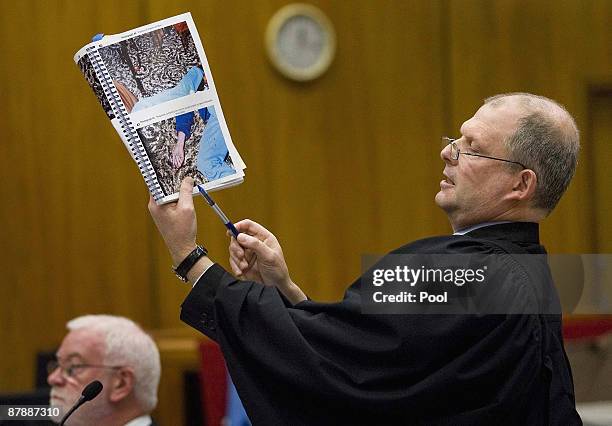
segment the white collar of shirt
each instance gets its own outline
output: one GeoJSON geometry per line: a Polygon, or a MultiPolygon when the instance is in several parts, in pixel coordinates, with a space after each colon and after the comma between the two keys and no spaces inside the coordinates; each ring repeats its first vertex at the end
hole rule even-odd
{"type": "Polygon", "coordinates": [[[463,235],[467,233],[471,232],[477,229],[489,226],[507,223],[510,223],[510,221],[494,221],[490,222],[486,222],[478,224],[456,231],[455,231],[453,235],[463,235]]]}
{"type": "Polygon", "coordinates": [[[133,419],[124,425],[125,426],[147,426],[151,425],[152,421],[151,417],[148,415],[144,415],[133,419]]]}

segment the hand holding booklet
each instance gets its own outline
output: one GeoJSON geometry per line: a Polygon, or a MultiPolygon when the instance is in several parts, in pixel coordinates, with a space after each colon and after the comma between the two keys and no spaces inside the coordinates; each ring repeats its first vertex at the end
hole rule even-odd
{"type": "MultiPolygon", "coordinates": [[[[242,183],[246,166],[232,142],[201,41],[190,13],[186,13],[119,34],[106,36],[83,47],[76,53],[74,58],[121,139],[135,160],[154,199],[159,204],[176,200],[182,178],[191,176],[209,192],[242,183]]],[[[194,194],[199,191],[195,186],[194,194]]]]}

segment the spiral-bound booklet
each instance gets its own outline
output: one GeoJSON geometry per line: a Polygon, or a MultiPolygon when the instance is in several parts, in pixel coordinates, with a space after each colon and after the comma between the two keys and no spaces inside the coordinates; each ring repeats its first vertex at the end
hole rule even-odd
{"type": "Polygon", "coordinates": [[[224,117],[204,49],[190,13],[186,13],[119,34],[104,36],[78,50],[74,58],[114,127],[138,166],[150,191],[158,204],[177,200],[180,183],[185,176],[191,176],[208,190],[216,190],[242,183],[246,166],[233,143],[224,117]]]}

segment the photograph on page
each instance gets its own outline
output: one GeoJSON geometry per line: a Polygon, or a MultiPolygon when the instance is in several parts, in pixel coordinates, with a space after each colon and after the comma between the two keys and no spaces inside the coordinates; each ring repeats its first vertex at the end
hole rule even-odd
{"type": "Polygon", "coordinates": [[[176,192],[183,178],[190,175],[199,183],[219,183],[226,182],[242,175],[242,170],[235,166],[217,116],[217,109],[211,105],[168,118],[140,128],[138,133],[150,159],[165,196],[176,192]]]}
{"type": "Polygon", "coordinates": [[[208,80],[193,38],[186,22],[179,22],[132,37],[100,48],[99,52],[115,87],[128,113],[136,113],[191,94],[209,90],[208,80]]]}

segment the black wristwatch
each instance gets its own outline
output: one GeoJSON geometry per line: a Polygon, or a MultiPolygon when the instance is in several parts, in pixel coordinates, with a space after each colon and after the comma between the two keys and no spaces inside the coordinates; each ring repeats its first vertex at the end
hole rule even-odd
{"type": "Polygon", "coordinates": [[[192,268],[199,259],[204,256],[208,254],[207,250],[204,246],[197,245],[195,249],[191,252],[187,256],[176,268],[172,268],[177,277],[184,282],[188,282],[187,274],[192,268]]]}

